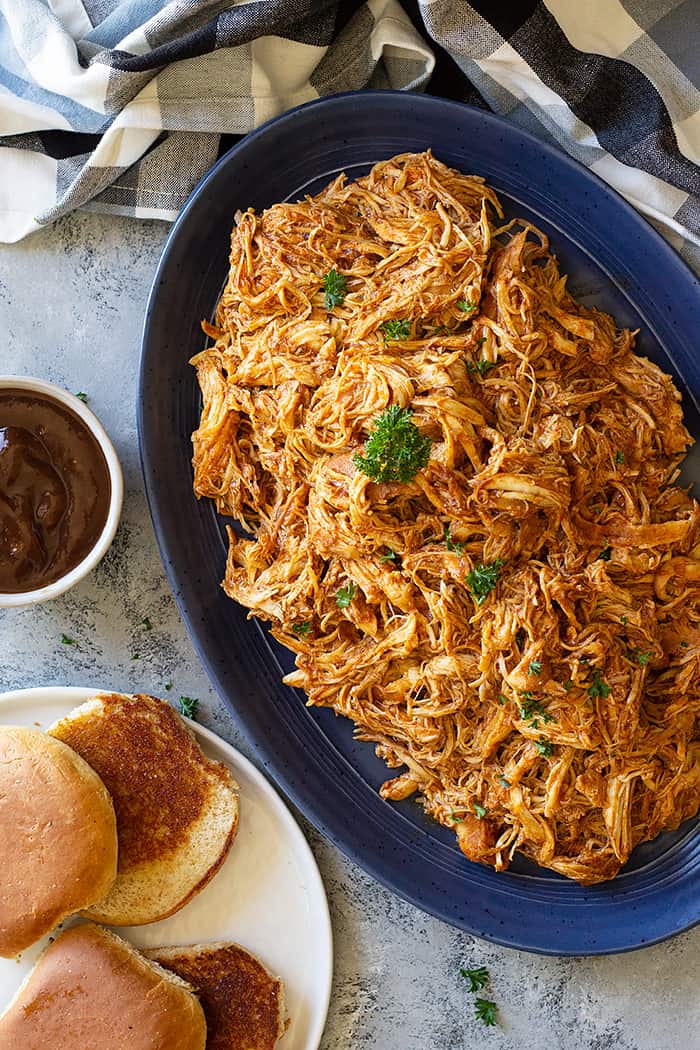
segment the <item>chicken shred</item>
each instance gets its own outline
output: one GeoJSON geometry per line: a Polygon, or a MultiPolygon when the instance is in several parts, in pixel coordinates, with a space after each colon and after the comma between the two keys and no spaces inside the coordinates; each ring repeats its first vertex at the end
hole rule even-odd
{"type": "Polygon", "coordinates": [[[223,586],[228,595],[271,624],[272,634],[296,654],[296,669],[285,681],[306,691],[309,705],[327,706],[354,721],[358,738],[373,742],[388,767],[404,770],[381,789],[387,801],[416,795],[430,815],[453,830],[466,857],[504,870],[516,852],[586,885],[613,877],[635,846],[697,813],[700,802],[700,507],[676,482],[679,463],[690,444],[674,382],[652,362],[633,353],[634,334],[572,297],[545,235],[525,221],[504,222],[498,198],[482,179],[452,171],[428,153],[397,155],[353,183],[340,176],[315,197],[240,215],[232,234],[229,277],[212,323],[203,327],[214,342],[193,359],[204,399],[201,422],[194,436],[194,493],[213,499],[220,514],[234,519],[223,586]],[[410,406],[416,427],[432,440],[429,463],[410,482],[373,482],[353,462],[383,409],[410,406]],[[478,605],[467,579],[476,567],[501,565],[493,588],[478,605]],[[333,270],[346,279],[345,292],[329,311],[324,303],[324,276],[333,270]],[[405,321],[401,338],[386,337],[385,321],[405,321]]]}

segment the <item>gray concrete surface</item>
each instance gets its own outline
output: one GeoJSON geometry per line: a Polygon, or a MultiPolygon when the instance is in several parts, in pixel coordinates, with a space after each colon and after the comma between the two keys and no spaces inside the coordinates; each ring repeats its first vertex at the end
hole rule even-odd
{"type": "MultiPolygon", "coordinates": [[[[167,229],[164,225],[85,214],[73,216],[16,246],[0,246],[0,373],[33,374],[86,393],[114,440],[125,471],[126,497],[123,520],[114,547],[94,575],[64,598],[36,608],[0,612],[0,689],[62,684],[162,693],[166,681],[174,682],[173,694],[200,697],[201,721],[251,755],[200,668],[170,594],[160,562],[144,496],[138,456],[134,406],[141,325],[148,288],[167,229]],[[59,644],[63,632],[80,641],[79,649],[59,644]],[[154,630],[145,633],[141,623],[148,615],[154,630]]],[[[336,943],[335,985],[322,1050],[545,1050],[693,1050],[700,1047],[700,927],[665,944],[625,956],[579,960],[547,959],[498,948],[464,935],[393,897],[302,822],[317,858],[329,893],[336,943]],[[493,977],[489,996],[498,1002],[500,1027],[486,1030],[473,1016],[473,1000],[459,975],[460,965],[488,965],[493,977]]]]}

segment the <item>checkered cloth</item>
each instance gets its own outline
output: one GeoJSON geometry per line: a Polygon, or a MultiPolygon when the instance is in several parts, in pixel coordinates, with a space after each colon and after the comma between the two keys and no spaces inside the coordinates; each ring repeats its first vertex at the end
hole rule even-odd
{"type": "Polygon", "coordinates": [[[287,108],[325,94],[366,87],[424,90],[486,106],[558,145],[597,173],[655,222],[683,254],[700,269],[700,36],[697,0],[475,0],[470,4],[453,0],[243,0],[0,0],[0,240],[14,241],[79,206],[132,216],[173,219],[197,181],[232,139],[287,108]]]}

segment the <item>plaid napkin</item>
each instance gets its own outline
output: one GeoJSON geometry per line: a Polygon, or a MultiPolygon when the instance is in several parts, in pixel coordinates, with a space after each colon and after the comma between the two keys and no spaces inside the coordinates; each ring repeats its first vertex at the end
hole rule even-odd
{"type": "Polygon", "coordinates": [[[14,241],[77,207],[172,221],[194,185],[232,139],[287,108],[326,94],[365,87],[423,90],[484,105],[557,144],[608,181],[659,226],[686,258],[700,269],[700,63],[697,0],[542,0],[456,2],[449,0],[254,0],[234,4],[219,0],[0,0],[0,240],[14,241]]]}

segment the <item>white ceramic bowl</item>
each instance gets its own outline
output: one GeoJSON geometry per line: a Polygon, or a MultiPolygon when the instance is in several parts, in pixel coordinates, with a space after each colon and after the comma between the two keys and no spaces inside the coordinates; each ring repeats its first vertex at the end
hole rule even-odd
{"type": "Polygon", "coordinates": [[[32,377],[0,375],[0,391],[7,389],[20,390],[43,395],[64,405],[82,420],[97,441],[104,455],[108,468],[111,490],[109,509],[104,527],[94,546],[81,562],[68,572],[52,583],[31,591],[16,593],[0,593],[0,607],[17,607],[40,603],[56,597],[68,590],[92,571],[102,558],[113,541],[121,513],[123,498],[123,477],[119,461],[111,441],[99,420],[81,399],[54,384],[32,377]]]}

